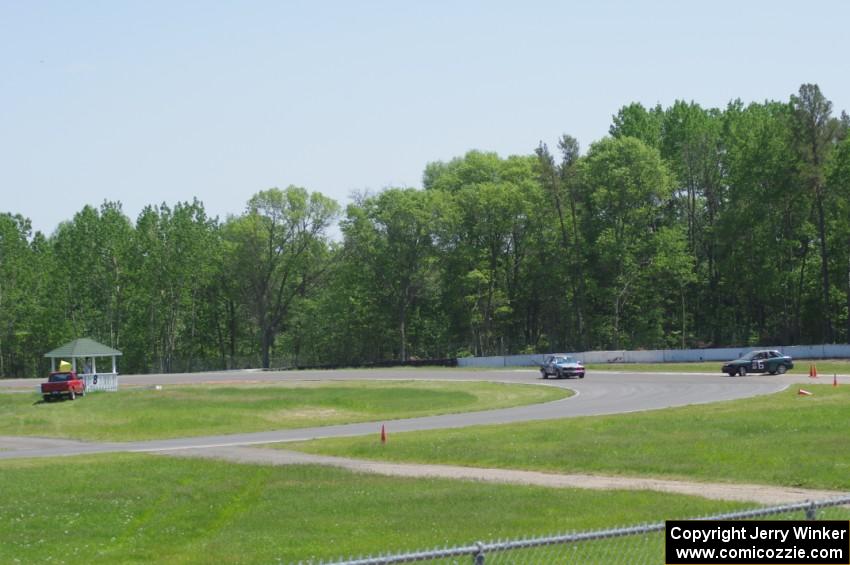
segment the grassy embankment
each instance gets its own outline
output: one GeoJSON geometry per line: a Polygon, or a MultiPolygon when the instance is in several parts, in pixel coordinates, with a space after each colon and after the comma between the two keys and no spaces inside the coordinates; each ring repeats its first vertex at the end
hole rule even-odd
{"type": "Polygon", "coordinates": [[[545,471],[563,473],[577,472],[752,483],[843,490],[850,490],[850,386],[806,385],[815,396],[797,396],[797,386],[778,394],[735,401],[612,416],[572,418],[563,420],[395,434],[385,447],[370,438],[331,439],[278,446],[307,452],[370,459],[545,471]]]}
{"type": "MultiPolygon", "coordinates": [[[[654,522],[673,517],[690,517],[739,508],[743,505],[649,492],[604,492],[479,483],[466,481],[397,479],[311,466],[274,467],[144,455],[123,454],[0,462],[0,563],[211,563],[273,563],[415,549],[526,535],[654,522]]],[[[651,549],[654,555],[660,555],[661,537],[651,549]]]]}
{"type": "Polygon", "coordinates": [[[0,394],[0,435],[34,436],[104,441],[125,441],[249,432],[383,420],[492,409],[557,400],[572,393],[561,388],[473,382],[435,382],[415,381],[371,382],[341,382],[270,385],[165,387],[161,390],[145,389],[128,389],[115,393],[93,393],[75,401],[43,402],[38,394],[0,394]]]}

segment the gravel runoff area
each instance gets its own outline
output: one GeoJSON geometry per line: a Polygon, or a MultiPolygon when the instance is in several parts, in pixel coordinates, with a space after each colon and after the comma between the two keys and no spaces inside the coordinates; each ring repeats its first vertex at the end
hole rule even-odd
{"type": "MultiPolygon", "coordinates": [[[[714,500],[753,502],[760,504],[782,504],[832,498],[847,494],[843,492],[747,484],[713,483],[605,475],[561,474],[450,465],[432,465],[412,463],[393,463],[317,455],[284,450],[234,446],[160,450],[152,452],[162,455],[216,459],[239,463],[270,465],[326,465],[346,469],[358,473],[371,473],[398,477],[435,478],[529,485],[557,488],[577,488],[601,490],[649,490],[702,497],[714,500]]],[[[25,456],[26,451],[54,447],[69,447],[88,444],[69,440],[0,436],[0,450],[16,451],[25,456]]]]}
{"type": "Polygon", "coordinates": [[[200,449],[182,449],[157,452],[164,455],[224,460],[237,463],[276,465],[314,464],[338,467],[355,472],[414,478],[438,478],[540,486],[554,488],[575,488],[601,490],[648,490],[695,496],[716,500],[750,502],[767,505],[784,504],[826,499],[842,496],[845,492],[747,484],[714,483],[615,476],[576,474],[556,474],[528,471],[466,467],[445,465],[387,463],[374,461],[315,455],[283,450],[246,447],[216,447],[200,449]]]}
{"type": "MultiPolygon", "coordinates": [[[[441,465],[392,463],[308,454],[292,451],[262,448],[230,446],[163,450],[150,452],[162,455],[224,460],[236,463],[272,465],[286,465],[309,464],[333,466],[355,472],[414,478],[439,478],[540,486],[552,488],[575,488],[601,490],[649,490],[696,496],[717,500],[751,502],[768,505],[800,502],[843,496],[844,492],[749,484],[713,483],[636,477],[576,474],[557,474],[529,471],[441,465]]],[[[25,451],[42,448],[81,445],[86,443],[69,440],[0,436],[0,450],[16,451],[25,457],[25,451]]]]}

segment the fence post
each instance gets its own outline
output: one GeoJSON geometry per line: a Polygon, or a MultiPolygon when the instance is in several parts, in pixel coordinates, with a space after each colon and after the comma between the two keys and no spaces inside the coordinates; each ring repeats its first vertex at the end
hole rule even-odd
{"type": "Polygon", "coordinates": [[[805,512],[806,516],[806,520],[813,521],[817,519],[817,513],[815,504],[812,501],[809,506],[805,512]]]}
{"type": "Polygon", "coordinates": [[[478,550],[474,557],[474,562],[473,560],[474,565],[485,565],[485,559],[484,546],[483,542],[478,541],[480,542],[476,542],[476,547],[477,545],[478,550]]]}

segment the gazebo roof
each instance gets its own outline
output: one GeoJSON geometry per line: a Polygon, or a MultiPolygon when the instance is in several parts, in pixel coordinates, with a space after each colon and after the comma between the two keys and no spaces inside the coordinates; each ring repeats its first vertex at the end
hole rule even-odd
{"type": "Polygon", "coordinates": [[[80,338],[59,347],[45,354],[44,357],[50,358],[75,357],[92,357],[115,356],[121,356],[122,352],[97,342],[89,338],[80,338]]]}

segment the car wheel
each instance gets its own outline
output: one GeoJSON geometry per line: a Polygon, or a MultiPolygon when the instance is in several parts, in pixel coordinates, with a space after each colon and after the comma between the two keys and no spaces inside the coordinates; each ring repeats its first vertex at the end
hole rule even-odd
{"type": "Polygon", "coordinates": [[[541,374],[543,379],[548,379],[548,373],[544,371],[542,371],[541,374]]]}
{"type": "Polygon", "coordinates": [[[579,378],[582,379],[586,376],[583,374],[579,374],[579,378]]]}
{"type": "Polygon", "coordinates": [[[742,366],[738,368],[737,374],[742,377],[745,376],[746,376],[747,372],[745,367],[742,366]]]}
{"type": "Polygon", "coordinates": [[[788,368],[784,365],[779,365],[777,368],[777,372],[781,375],[786,373],[787,369],[788,368]]]}
{"type": "Polygon", "coordinates": [[[736,373],[735,371],[730,371],[726,374],[728,374],[728,376],[733,377],[737,374],[736,373]]]}
{"type": "Polygon", "coordinates": [[[49,395],[43,395],[43,398],[44,402],[50,402],[51,400],[51,396],[49,395]]]}

